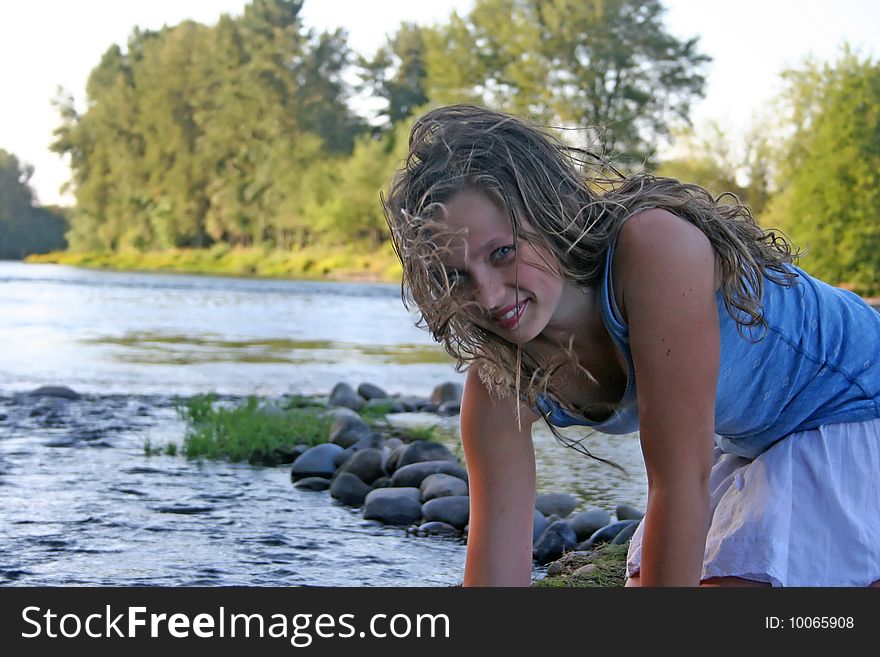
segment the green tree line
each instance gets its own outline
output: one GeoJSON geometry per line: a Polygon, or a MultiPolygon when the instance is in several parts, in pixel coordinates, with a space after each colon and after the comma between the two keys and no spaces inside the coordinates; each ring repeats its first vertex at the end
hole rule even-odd
{"type": "Polygon", "coordinates": [[[29,254],[46,252],[64,248],[66,244],[64,237],[67,226],[62,210],[35,205],[33,193],[28,183],[33,173],[33,167],[22,165],[14,155],[0,148],[0,259],[20,259],[29,254]]]}
{"type": "Polygon", "coordinates": [[[781,228],[808,253],[802,264],[824,278],[869,293],[880,293],[880,204],[877,181],[880,138],[878,64],[847,51],[834,63],[807,62],[785,76],[786,87],[774,108],[739,144],[732,145],[721,127],[688,133],[690,107],[704,93],[707,58],[696,39],[677,39],[666,29],[662,0],[475,0],[470,11],[433,25],[401,23],[378,52],[366,57],[350,50],[344,31],[318,33],[302,24],[302,0],[253,0],[240,16],[225,15],[213,26],[188,21],[156,31],[133,30],[125,47],[111,45],[89,77],[85,110],[60,93],[56,101],[61,118],[53,148],[71,162],[76,205],[70,213],[68,239],[72,250],[151,252],[172,248],[255,247],[292,254],[315,245],[355,245],[366,252],[386,246],[387,235],[377,196],[404,156],[411,118],[428,107],[453,102],[471,101],[534,117],[546,124],[564,127],[565,138],[603,154],[626,171],[642,168],[701,184],[717,194],[732,191],[747,203],[763,225],[781,228]],[[676,159],[658,161],[658,147],[668,139],[682,146],[676,159]]]}
{"type": "Polygon", "coordinates": [[[433,26],[402,24],[383,49],[368,59],[351,51],[343,31],[318,34],[302,25],[300,0],[253,0],[239,17],[224,16],[212,27],[187,21],[158,31],[134,30],[125,48],[111,46],[88,78],[86,110],[78,111],[69,96],[55,99],[62,118],[53,149],[71,160],[76,205],[68,237],[73,250],[162,249],[173,247],[205,247],[218,243],[294,250],[317,241],[379,245],[387,239],[377,194],[403,156],[409,118],[425,105],[468,99],[561,122],[611,126],[606,132],[590,134],[604,149],[643,159],[671,120],[686,116],[690,100],[702,93],[704,79],[700,68],[707,58],[696,50],[696,41],[679,42],[666,32],[659,0],[481,0],[465,18],[453,14],[447,23],[433,26]],[[369,97],[378,109],[372,117],[354,110],[356,97],[369,97]]]}

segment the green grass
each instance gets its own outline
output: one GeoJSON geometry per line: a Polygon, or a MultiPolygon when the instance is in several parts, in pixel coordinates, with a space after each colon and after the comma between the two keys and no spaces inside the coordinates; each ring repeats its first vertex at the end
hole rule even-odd
{"type": "Polygon", "coordinates": [[[290,447],[302,443],[313,445],[326,442],[333,418],[319,416],[322,407],[306,403],[307,398],[294,398],[283,404],[268,403],[253,395],[237,405],[230,406],[217,403],[217,395],[209,394],[176,401],[177,414],[188,424],[182,451],[189,458],[201,457],[239,461],[259,462],[265,455],[270,455],[278,448],[290,447]]]}
{"type": "Polygon", "coordinates": [[[559,561],[565,564],[560,573],[533,582],[531,586],[540,587],[624,587],[626,579],[626,560],[628,548],[628,544],[618,545],[602,544],[585,553],[568,553],[559,561]],[[576,574],[579,569],[588,565],[594,566],[586,572],[582,571],[576,574]]]}

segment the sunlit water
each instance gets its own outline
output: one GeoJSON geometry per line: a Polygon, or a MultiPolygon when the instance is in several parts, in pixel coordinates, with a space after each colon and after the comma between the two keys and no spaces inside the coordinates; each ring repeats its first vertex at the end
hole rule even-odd
{"type": "MultiPolygon", "coordinates": [[[[290,484],[289,467],[270,468],[220,462],[191,461],[179,456],[144,456],[144,443],[181,443],[184,427],[173,409],[173,397],[215,391],[228,395],[327,394],[337,382],[372,382],[392,393],[427,395],[439,382],[463,380],[427,334],[414,327],[393,285],[296,282],[193,276],[98,272],[55,266],[0,262],[0,486],[0,583],[19,585],[293,585],[444,586],[460,582],[465,548],[458,540],[408,537],[404,529],[363,521],[359,512],[333,503],[328,493],[301,492],[290,484]],[[85,396],[81,400],[33,399],[25,394],[41,385],[67,385],[85,396]]],[[[546,429],[535,429],[539,492],[573,492],[583,508],[600,507],[612,510],[620,501],[643,507],[646,487],[637,436],[594,436],[585,443],[593,453],[623,465],[630,477],[558,445],[546,429]]],[[[399,422],[437,421],[450,430],[449,447],[456,449],[456,418],[399,416],[399,422]]]]}

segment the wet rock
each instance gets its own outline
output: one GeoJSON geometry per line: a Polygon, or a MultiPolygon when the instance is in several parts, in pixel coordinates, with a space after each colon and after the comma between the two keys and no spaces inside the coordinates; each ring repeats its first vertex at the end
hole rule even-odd
{"type": "Polygon", "coordinates": [[[333,481],[330,487],[330,492],[331,496],[339,501],[343,504],[351,506],[361,506],[364,502],[366,496],[372,490],[370,486],[363,481],[356,475],[349,472],[341,472],[333,481]]]}
{"type": "Polygon", "coordinates": [[[426,522],[418,526],[413,533],[418,536],[458,537],[461,533],[459,529],[447,523],[440,521],[426,522]]]}
{"type": "Polygon", "coordinates": [[[633,519],[634,521],[629,525],[623,528],[610,542],[614,545],[621,545],[627,543],[631,539],[641,522],[642,521],[633,519]]]}
{"type": "Polygon", "coordinates": [[[424,478],[419,486],[421,491],[421,498],[423,502],[440,497],[468,495],[468,484],[459,478],[445,473],[435,473],[424,478]]]}
{"type": "Polygon", "coordinates": [[[331,478],[336,469],[334,458],[343,449],[338,444],[324,443],[309,449],[296,459],[292,465],[291,476],[294,481],[302,478],[314,476],[331,478]]]}
{"type": "Polygon", "coordinates": [[[426,521],[438,521],[447,523],[455,527],[460,529],[468,524],[469,516],[469,496],[446,496],[433,499],[424,503],[422,507],[422,515],[426,521]]]}
{"type": "Polygon", "coordinates": [[[420,412],[429,413],[436,413],[439,409],[439,405],[432,402],[428,402],[420,407],[419,410],[420,412]]]}
{"type": "Polygon", "coordinates": [[[533,549],[533,557],[539,564],[544,565],[560,557],[565,551],[573,549],[577,543],[576,535],[566,521],[561,520],[551,524],[540,536],[533,549]]]}
{"type": "Polygon", "coordinates": [[[331,486],[331,481],[329,478],[319,477],[306,477],[295,482],[294,485],[298,489],[310,491],[321,491],[326,490],[331,486]]]}
{"type": "Polygon", "coordinates": [[[381,476],[372,482],[371,486],[375,489],[380,488],[391,487],[392,485],[390,476],[381,476]]]}
{"type": "Polygon", "coordinates": [[[460,414],[460,402],[456,401],[446,401],[438,406],[437,413],[442,416],[452,416],[460,414]]]}
{"type": "Polygon", "coordinates": [[[369,448],[356,451],[342,464],[337,472],[337,477],[344,473],[350,473],[356,476],[366,484],[370,484],[380,477],[386,474],[383,465],[384,455],[381,449],[374,448],[369,448]]]}
{"type": "Polygon", "coordinates": [[[71,400],[78,400],[82,398],[81,395],[70,388],[65,386],[42,386],[30,392],[29,395],[33,397],[53,397],[71,400]]]}
{"type": "Polygon", "coordinates": [[[577,550],[589,550],[594,546],[603,543],[607,543],[611,541],[624,529],[633,524],[637,524],[641,521],[635,520],[625,520],[615,522],[601,528],[592,534],[588,539],[577,546],[577,550]]]}
{"type": "Polygon", "coordinates": [[[428,461],[406,465],[399,468],[392,473],[392,485],[400,487],[419,487],[424,479],[430,474],[443,473],[451,475],[467,481],[467,473],[464,467],[450,461],[441,460],[437,461],[428,461]]]}
{"type": "Polygon", "coordinates": [[[399,446],[392,447],[386,459],[385,465],[386,471],[392,475],[397,468],[400,457],[406,449],[406,444],[401,442],[399,446]]]}
{"type": "Polygon", "coordinates": [[[563,518],[567,517],[574,509],[577,504],[577,500],[573,495],[565,493],[544,493],[536,496],[536,502],[535,506],[546,516],[556,514],[563,518]]]}
{"type": "Polygon", "coordinates": [[[546,517],[537,509],[535,509],[533,519],[533,544],[537,542],[542,533],[546,530],[550,523],[546,517]]]}
{"type": "Polygon", "coordinates": [[[400,525],[408,525],[421,522],[422,516],[422,505],[420,499],[420,489],[412,487],[403,487],[401,488],[387,488],[373,489],[366,497],[364,503],[363,518],[369,520],[377,520],[385,524],[400,525]]]}
{"type": "Polygon", "coordinates": [[[406,411],[404,405],[398,401],[387,398],[377,398],[366,401],[363,408],[368,409],[375,408],[382,409],[387,413],[402,413],[406,411]]]}
{"type": "Polygon", "coordinates": [[[332,390],[328,402],[329,406],[345,407],[356,411],[360,410],[363,405],[364,401],[355,391],[351,386],[343,382],[339,382],[332,390]]]}
{"type": "Polygon", "coordinates": [[[339,445],[344,448],[350,447],[355,444],[362,438],[372,433],[370,426],[358,415],[352,411],[351,415],[349,413],[337,414],[331,426],[329,437],[329,442],[339,445]]]}
{"type": "Polygon", "coordinates": [[[421,440],[416,440],[407,445],[396,464],[397,469],[410,464],[422,462],[444,460],[446,461],[457,462],[457,458],[445,445],[431,441],[421,440]]]}
{"type": "Polygon", "coordinates": [[[573,515],[566,520],[575,532],[579,541],[584,541],[600,528],[604,527],[612,522],[610,513],[602,509],[590,509],[573,515]]]}
{"type": "Polygon", "coordinates": [[[463,385],[453,382],[448,382],[436,386],[431,393],[430,400],[433,404],[441,405],[445,402],[452,401],[460,403],[463,390],[463,385]]]}
{"type": "Polygon", "coordinates": [[[405,412],[413,412],[419,410],[419,404],[424,402],[425,400],[419,398],[413,397],[400,397],[396,399],[404,408],[405,412]]]}
{"type": "Polygon", "coordinates": [[[376,385],[364,382],[360,384],[357,389],[357,394],[365,400],[382,399],[387,399],[389,396],[383,389],[376,385]]]}
{"type": "Polygon", "coordinates": [[[621,504],[616,507],[615,513],[618,520],[640,520],[645,516],[644,512],[639,510],[632,506],[627,504],[621,504]]]}

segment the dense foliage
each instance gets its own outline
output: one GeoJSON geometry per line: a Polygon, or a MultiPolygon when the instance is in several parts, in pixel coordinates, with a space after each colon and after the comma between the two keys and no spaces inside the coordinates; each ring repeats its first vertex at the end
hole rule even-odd
{"type": "Polygon", "coordinates": [[[28,182],[34,171],[30,166],[22,166],[15,156],[0,148],[0,259],[20,259],[28,255],[64,248],[65,244],[64,233],[66,229],[66,223],[59,210],[35,206],[33,194],[28,182]]]}
{"type": "Polygon", "coordinates": [[[403,23],[384,48],[370,58],[353,56],[343,32],[317,34],[302,25],[299,0],[253,0],[239,17],[224,16],[212,27],[188,21],[156,32],[134,30],[125,48],[110,46],[88,80],[86,111],[78,111],[70,98],[55,99],[62,117],[53,148],[71,159],[77,203],[69,239],[74,250],[202,248],[218,243],[296,250],[315,243],[381,245],[387,238],[377,194],[404,155],[407,126],[413,113],[430,104],[471,99],[517,111],[526,110],[549,121],[610,126],[600,147],[641,159],[674,117],[686,116],[689,99],[702,93],[703,79],[698,67],[707,59],[696,51],[696,41],[679,42],[664,30],[660,0],[552,0],[478,0],[468,17],[451,16],[447,24],[428,27],[403,23]],[[372,97],[373,117],[354,112],[356,94],[372,97]]]}
{"type": "Polygon", "coordinates": [[[847,50],[835,64],[809,62],[802,69],[786,73],[787,89],[783,95],[785,123],[791,131],[780,152],[778,168],[779,191],[770,202],[765,221],[782,227],[806,252],[801,262],[812,272],[830,281],[842,284],[864,294],[880,295],[880,64],[869,59],[863,60],[847,50]]]}

